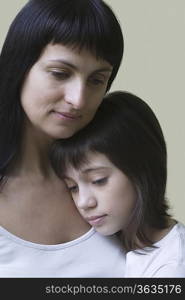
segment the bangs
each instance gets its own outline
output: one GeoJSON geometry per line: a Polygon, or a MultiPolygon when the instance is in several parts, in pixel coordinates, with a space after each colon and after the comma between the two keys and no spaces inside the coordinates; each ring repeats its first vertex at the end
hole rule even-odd
{"type": "Polygon", "coordinates": [[[65,177],[65,175],[70,167],[75,168],[73,169],[79,170],[85,165],[89,163],[88,156],[89,152],[93,152],[88,145],[80,147],[80,145],[74,145],[74,141],[71,143],[67,142],[67,149],[65,146],[65,140],[58,140],[52,146],[50,154],[51,164],[55,171],[57,175],[61,178],[65,177]]]}
{"type": "Polygon", "coordinates": [[[49,44],[62,44],[81,51],[82,48],[87,50],[94,55],[98,59],[106,60],[113,68],[107,87],[108,90],[118,71],[123,55],[124,43],[121,28],[116,18],[111,10],[103,1],[97,0],[30,0],[17,15],[10,27],[2,50],[3,56],[4,65],[10,64],[10,60],[12,65],[16,65],[17,73],[20,72],[20,62],[22,65],[21,69],[22,71],[21,77],[23,78],[32,65],[38,60],[44,48],[49,44]]]}
{"type": "Polygon", "coordinates": [[[107,61],[112,65],[116,65],[120,63],[123,53],[123,38],[121,28],[116,18],[110,9],[108,5],[101,1],[95,0],[65,0],[61,1],[41,0],[33,0],[27,3],[27,10],[22,23],[23,32],[25,27],[30,26],[31,39],[46,45],[49,43],[59,43],[79,49],[85,48],[98,58],[102,58],[107,61]],[[30,24],[27,24],[28,20],[30,24]],[[115,45],[117,45],[116,50],[115,45]]]}
{"type": "Polygon", "coordinates": [[[85,1],[75,1],[80,3],[75,4],[71,2],[73,8],[66,12],[66,13],[61,19],[61,12],[58,12],[59,16],[56,19],[51,25],[51,29],[50,27],[46,29],[49,34],[50,32],[50,40],[53,44],[57,43],[61,43],[65,45],[69,46],[80,51],[80,50],[84,48],[86,49],[98,58],[100,58],[108,61],[111,65],[115,65],[115,50],[112,41],[113,38],[110,29],[111,24],[107,22],[107,18],[101,16],[101,10],[98,16],[97,10],[95,11],[94,5],[87,5],[85,1]]]}

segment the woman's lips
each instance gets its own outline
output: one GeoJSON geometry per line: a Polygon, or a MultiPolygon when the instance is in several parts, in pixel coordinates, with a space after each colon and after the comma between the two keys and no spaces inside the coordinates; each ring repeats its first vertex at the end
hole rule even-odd
{"type": "Polygon", "coordinates": [[[54,111],[54,112],[58,118],[68,120],[76,120],[80,118],[82,116],[74,114],[73,114],[66,112],[62,112],[54,111]]]}

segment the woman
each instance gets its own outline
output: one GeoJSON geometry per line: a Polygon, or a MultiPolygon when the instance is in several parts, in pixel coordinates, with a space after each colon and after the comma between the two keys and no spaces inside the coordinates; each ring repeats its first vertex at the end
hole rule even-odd
{"type": "Polygon", "coordinates": [[[54,140],[60,138],[68,138],[88,123],[93,117],[105,94],[115,77],[122,59],[123,49],[123,39],[120,26],[111,9],[102,0],[52,0],[30,0],[17,15],[10,28],[1,53],[0,64],[0,170],[1,177],[0,210],[0,277],[122,277],[124,269],[124,255],[118,250],[112,257],[112,249],[118,245],[115,238],[103,239],[94,232],[78,213],[64,184],[57,177],[51,167],[48,157],[48,152],[54,140]],[[95,255],[90,243],[95,240],[97,255],[95,255]],[[114,263],[120,261],[120,266],[117,270],[113,270],[114,263]],[[104,245],[108,246],[107,254],[103,252],[104,245]]]}
{"type": "Polygon", "coordinates": [[[167,164],[166,145],[160,125],[154,113],[146,103],[136,96],[126,92],[114,92],[105,97],[94,118],[90,124],[69,139],[55,142],[51,156],[53,166],[57,174],[64,179],[79,211],[86,221],[101,234],[107,236],[117,233],[126,252],[126,277],[185,277],[185,226],[171,217],[168,212],[168,205],[165,195],[167,171],[167,164]]]}

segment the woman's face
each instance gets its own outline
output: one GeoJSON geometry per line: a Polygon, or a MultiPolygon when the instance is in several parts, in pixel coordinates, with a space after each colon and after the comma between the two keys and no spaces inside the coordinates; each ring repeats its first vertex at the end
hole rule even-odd
{"type": "Polygon", "coordinates": [[[128,225],[136,204],[137,194],[132,183],[125,174],[114,165],[110,161],[105,155],[98,153],[89,153],[88,158],[88,163],[84,164],[82,168],[78,171],[70,166],[65,175],[65,182],[79,211],[86,221],[96,228],[97,231],[104,235],[109,235],[114,234],[128,225]]]}
{"type": "Polygon", "coordinates": [[[58,44],[48,44],[44,50],[38,61],[33,65],[25,79],[21,93],[21,104],[26,116],[26,120],[25,125],[44,133],[50,137],[55,139],[60,138],[67,138],[71,136],[77,131],[86,125],[93,117],[105,94],[108,81],[112,71],[112,66],[106,61],[98,59],[85,49],[82,49],[80,52],[69,47],[58,44]]]}

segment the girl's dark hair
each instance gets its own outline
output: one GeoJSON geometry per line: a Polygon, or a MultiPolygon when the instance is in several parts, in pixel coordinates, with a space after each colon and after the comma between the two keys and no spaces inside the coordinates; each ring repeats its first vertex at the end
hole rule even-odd
{"type": "Polygon", "coordinates": [[[131,180],[137,192],[137,199],[135,208],[129,226],[118,233],[127,251],[142,247],[137,243],[138,239],[143,245],[151,247],[153,243],[147,233],[146,228],[162,229],[167,227],[168,207],[165,197],[167,170],[167,154],[165,140],[159,123],[155,115],[149,106],[142,100],[133,94],[126,92],[113,92],[105,97],[94,118],[87,127],[81,130],[72,137],[65,140],[57,140],[52,147],[51,156],[51,162],[54,169],[59,177],[64,178],[67,168],[71,165],[77,169],[87,162],[87,155],[89,151],[102,153],[131,180]]]}
{"type": "Polygon", "coordinates": [[[51,43],[55,44],[60,43],[71,47],[75,47],[79,50],[84,47],[99,58],[106,60],[113,66],[113,71],[106,90],[108,90],[118,71],[122,59],[123,51],[123,38],[121,29],[119,23],[110,7],[101,0],[30,0],[17,15],[10,27],[0,57],[0,172],[1,180],[5,176],[7,168],[12,160],[18,152],[18,147],[20,143],[23,119],[23,112],[20,105],[20,92],[26,75],[34,64],[39,58],[45,46],[51,43]]]}

